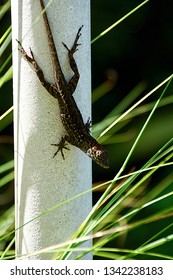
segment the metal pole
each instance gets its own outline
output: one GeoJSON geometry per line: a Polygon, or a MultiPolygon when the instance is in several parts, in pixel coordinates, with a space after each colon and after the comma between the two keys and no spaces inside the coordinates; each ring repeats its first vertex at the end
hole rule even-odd
{"type": "MultiPolygon", "coordinates": [[[[30,46],[38,63],[42,69],[46,78],[49,82],[54,83],[51,60],[42,16],[39,1],[18,0],[12,2],[13,49],[14,77],[14,120],[15,142],[15,170],[16,208],[16,228],[22,227],[16,233],[16,256],[28,254],[67,240],[76,231],[91,209],[91,192],[85,195],[66,203],[45,215],[32,221],[36,216],[82,192],[91,188],[91,160],[77,148],[69,145],[70,151],[65,151],[65,161],[60,153],[53,159],[56,148],[50,144],[58,143],[65,132],[60,119],[58,102],[43,88],[31,66],[23,59],[17,49],[16,39],[20,40],[28,54],[30,46]]],[[[82,113],[85,123],[91,114],[91,100],[90,45],[90,1],[67,0],[63,1],[44,1],[45,6],[50,3],[46,10],[56,47],[65,76],[68,81],[72,74],[67,57],[67,51],[62,44],[62,41],[71,47],[78,29],[83,23],[82,35],[80,39],[81,45],[75,54],[75,58],[80,72],[80,79],[74,97],[82,113]]],[[[33,259],[51,259],[52,254],[37,254],[33,259]]],[[[88,242],[85,246],[90,246],[92,242],[88,242]]],[[[85,259],[91,259],[90,253],[85,259]]]]}

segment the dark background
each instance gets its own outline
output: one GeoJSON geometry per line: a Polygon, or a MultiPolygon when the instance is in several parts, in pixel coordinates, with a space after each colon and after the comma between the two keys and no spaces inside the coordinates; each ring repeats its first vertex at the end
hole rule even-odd
{"type": "MultiPolygon", "coordinates": [[[[151,0],[92,45],[92,85],[94,89],[106,80],[106,74],[109,69],[114,69],[117,74],[117,82],[112,90],[101,99],[93,105],[93,122],[99,121],[105,116],[136,86],[141,83],[145,84],[145,89],[140,97],[142,97],[160,83],[172,73],[173,57],[172,53],[173,41],[173,20],[171,8],[171,1],[154,1],[151,0]]],[[[157,109],[148,127],[139,143],[129,164],[134,166],[142,164],[154,154],[165,142],[173,136],[172,124],[173,118],[172,104],[157,109]]],[[[94,38],[103,31],[142,2],[143,1],[119,1],[102,1],[96,0],[91,2],[92,12],[92,38],[94,38]]],[[[124,139],[109,146],[111,165],[110,173],[119,169],[143,124],[150,112],[148,112],[134,119],[120,132],[133,132],[135,136],[128,140],[124,139]]],[[[149,103],[157,100],[163,87],[157,91],[149,98],[143,104],[149,103]]],[[[172,95],[173,86],[171,84],[165,96],[172,95]]],[[[109,172],[106,170],[106,177],[109,172]]]]}

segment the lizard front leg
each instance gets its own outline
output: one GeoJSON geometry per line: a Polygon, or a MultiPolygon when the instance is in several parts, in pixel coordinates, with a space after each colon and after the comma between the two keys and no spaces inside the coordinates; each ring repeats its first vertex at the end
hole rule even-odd
{"type": "Polygon", "coordinates": [[[79,73],[77,65],[73,56],[74,53],[78,50],[77,47],[81,44],[78,44],[78,41],[81,35],[81,30],[83,26],[83,24],[79,29],[76,36],[75,40],[71,49],[68,48],[66,44],[63,43],[64,47],[68,50],[68,54],[70,66],[74,74],[68,83],[68,90],[70,94],[73,94],[75,90],[80,76],[79,73]]]}
{"type": "Polygon", "coordinates": [[[55,98],[57,98],[57,91],[56,87],[52,84],[51,84],[45,80],[43,72],[39,66],[38,65],[34,57],[32,50],[30,49],[31,56],[28,55],[22,46],[20,42],[21,41],[15,40],[18,42],[19,46],[19,48],[18,48],[22,55],[33,67],[35,72],[41,83],[50,94],[55,98]]]}
{"type": "Polygon", "coordinates": [[[58,148],[56,152],[55,151],[53,158],[56,156],[59,151],[60,151],[63,159],[65,159],[63,151],[63,149],[70,150],[70,149],[66,147],[67,143],[65,142],[68,142],[69,138],[70,137],[66,135],[64,136],[63,136],[58,144],[52,144],[50,145],[57,146],[58,148]]]}
{"type": "Polygon", "coordinates": [[[92,121],[90,120],[90,116],[85,124],[85,127],[89,135],[90,134],[91,134],[90,128],[92,127],[92,121]]]}

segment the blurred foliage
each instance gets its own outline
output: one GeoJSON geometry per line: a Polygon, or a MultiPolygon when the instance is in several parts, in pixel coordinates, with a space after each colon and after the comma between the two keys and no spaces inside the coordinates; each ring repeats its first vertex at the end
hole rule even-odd
{"type": "MultiPolygon", "coordinates": [[[[100,122],[123,101],[128,98],[130,92],[135,92],[134,102],[142,97],[166,78],[173,73],[173,58],[172,53],[173,39],[172,30],[173,26],[171,6],[171,1],[161,2],[163,1],[149,1],[149,2],[113,29],[108,33],[92,44],[92,85],[95,92],[98,88],[101,96],[93,105],[93,123],[100,122]]],[[[171,83],[165,95],[138,144],[127,166],[126,171],[128,172],[133,168],[137,170],[163,145],[173,136],[173,131],[172,127],[173,119],[173,112],[172,108],[173,96],[173,83],[171,83]]],[[[115,126],[115,134],[109,139],[107,143],[112,143],[107,146],[111,157],[111,169],[106,172],[102,171],[102,178],[100,175],[98,167],[94,176],[94,180],[109,179],[113,173],[118,171],[127,155],[148,115],[153,103],[159,97],[162,87],[136,109],[136,116],[130,118],[122,124],[122,129],[120,123],[115,126]]],[[[114,1],[105,1],[95,0],[91,2],[92,10],[92,40],[102,32],[142,2],[137,0],[131,1],[120,0],[114,1]]],[[[148,224],[121,236],[116,242],[111,241],[109,245],[113,247],[134,249],[155,234],[173,222],[173,217],[167,219],[158,221],[153,224],[148,224]]],[[[156,174],[152,176],[147,183],[145,195],[147,196],[147,190],[158,189],[164,186],[163,180],[168,181],[167,188],[162,193],[173,192],[173,175],[172,166],[160,169],[156,174]]],[[[144,216],[149,215],[154,211],[168,207],[172,207],[172,198],[169,198],[166,205],[164,201],[148,209],[147,212],[142,212],[144,216]]],[[[158,253],[168,254],[172,255],[171,244],[169,243],[156,249],[158,253]]],[[[172,234],[172,228],[169,228],[166,234],[172,234]]],[[[94,201],[98,200],[99,194],[95,194],[94,201]]],[[[131,207],[135,207],[135,202],[132,202],[131,207]]],[[[135,219],[140,219],[139,213],[135,219]]],[[[106,254],[101,255],[104,259],[106,254]]]]}

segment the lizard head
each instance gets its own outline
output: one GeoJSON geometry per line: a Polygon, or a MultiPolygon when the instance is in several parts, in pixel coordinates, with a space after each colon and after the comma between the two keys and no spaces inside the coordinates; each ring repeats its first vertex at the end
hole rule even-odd
{"type": "Polygon", "coordinates": [[[93,144],[86,152],[86,154],[94,161],[99,165],[103,167],[104,168],[109,168],[109,159],[108,152],[96,141],[95,140],[93,144]]]}

